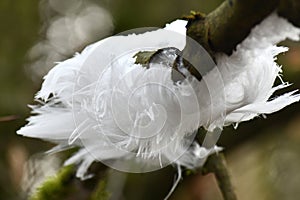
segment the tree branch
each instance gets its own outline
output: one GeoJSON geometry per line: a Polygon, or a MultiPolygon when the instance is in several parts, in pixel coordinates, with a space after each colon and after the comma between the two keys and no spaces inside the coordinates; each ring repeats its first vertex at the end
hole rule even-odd
{"type": "Polygon", "coordinates": [[[236,194],[235,194],[233,186],[231,182],[225,159],[223,155],[224,154],[214,154],[210,156],[209,156],[206,162],[206,163],[202,169],[202,174],[214,173],[220,189],[223,196],[224,200],[237,200],[236,194]]]}
{"type": "Polygon", "coordinates": [[[54,176],[48,177],[46,179],[37,189],[35,193],[28,199],[33,200],[51,200],[72,199],[76,200],[85,199],[95,199],[108,200],[111,194],[106,190],[106,186],[108,174],[108,168],[100,163],[94,163],[90,168],[90,173],[94,174],[93,178],[83,181],[82,181],[75,176],[76,167],[72,165],[62,167],[58,173],[54,176]]]}
{"type": "Polygon", "coordinates": [[[279,15],[286,18],[296,26],[300,27],[300,1],[296,0],[281,0],[279,6],[278,11],[279,15]]]}
{"type": "MultiPolygon", "coordinates": [[[[296,0],[226,0],[216,9],[208,15],[194,12],[189,16],[184,18],[188,20],[187,31],[187,35],[199,42],[213,57],[216,52],[223,52],[229,54],[235,49],[236,45],[240,43],[250,32],[252,28],[263,20],[268,15],[272,12],[277,9],[279,14],[287,19],[297,26],[300,26],[300,1],[296,0]]],[[[74,175],[74,171],[72,167],[64,167],[57,176],[46,181],[30,199],[55,199],[54,196],[60,199],[71,193],[74,196],[72,188],[78,186],[74,175]]],[[[202,173],[206,174],[211,172],[214,173],[221,191],[225,200],[236,200],[237,198],[233,188],[223,155],[215,154],[209,157],[205,165],[202,169],[202,173]]],[[[105,180],[106,168],[97,169],[98,172],[102,172],[101,176],[95,177],[94,182],[99,182],[98,187],[88,188],[85,192],[92,194],[93,199],[103,198],[106,199],[110,196],[105,190],[105,180]]],[[[154,52],[142,52],[137,55],[137,62],[144,64],[148,64],[153,56],[158,55],[154,52]]],[[[199,79],[201,79],[200,75],[193,72],[193,66],[190,66],[189,71],[199,79]]],[[[186,52],[193,53],[192,50],[185,49],[186,52]]],[[[6,121],[6,118],[0,120],[1,121],[6,121]]],[[[173,66],[176,71],[176,64],[173,66]]]]}
{"type": "Polygon", "coordinates": [[[187,35],[199,42],[208,52],[223,52],[230,54],[235,49],[236,45],[240,43],[249,33],[252,28],[261,21],[268,15],[277,8],[279,0],[225,0],[219,7],[205,17],[203,14],[195,13],[188,17],[189,22],[187,26],[187,35]]]}

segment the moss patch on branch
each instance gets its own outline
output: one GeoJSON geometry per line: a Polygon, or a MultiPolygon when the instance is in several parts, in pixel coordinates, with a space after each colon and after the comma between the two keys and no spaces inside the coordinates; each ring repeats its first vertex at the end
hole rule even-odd
{"type": "Polygon", "coordinates": [[[32,200],[58,200],[65,199],[65,198],[73,189],[69,184],[72,180],[74,176],[74,167],[72,166],[66,166],[59,171],[57,175],[49,177],[37,190],[37,192],[29,199],[32,200]]]}
{"type": "Polygon", "coordinates": [[[109,199],[111,195],[110,194],[106,189],[107,184],[107,180],[105,178],[104,180],[100,180],[98,184],[98,185],[93,193],[92,192],[91,199],[89,200],[107,200],[109,199]]]}

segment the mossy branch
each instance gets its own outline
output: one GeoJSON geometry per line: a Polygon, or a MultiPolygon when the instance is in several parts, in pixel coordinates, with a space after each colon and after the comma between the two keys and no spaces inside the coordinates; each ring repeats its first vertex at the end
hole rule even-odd
{"type": "Polygon", "coordinates": [[[70,183],[71,183],[74,176],[74,167],[72,166],[67,166],[63,168],[54,176],[48,177],[46,180],[37,190],[30,198],[30,200],[57,200],[66,198],[66,197],[71,190],[70,183]]]}
{"type": "Polygon", "coordinates": [[[91,172],[96,172],[94,178],[83,181],[75,177],[76,167],[72,165],[63,167],[61,169],[55,176],[48,177],[46,180],[29,199],[32,200],[54,200],[71,199],[76,200],[87,199],[94,200],[98,199],[105,200],[109,200],[110,194],[106,189],[108,173],[107,167],[106,167],[99,163],[96,163],[91,166],[91,172]]]}
{"type": "Polygon", "coordinates": [[[91,195],[91,199],[89,200],[109,200],[109,199],[111,195],[107,190],[106,185],[107,187],[107,178],[103,178],[105,179],[101,179],[98,184],[95,190],[94,191],[91,195]]]}
{"type": "Polygon", "coordinates": [[[280,15],[286,18],[296,26],[300,26],[300,1],[296,0],[226,0],[216,9],[207,15],[194,12],[189,16],[183,17],[189,21],[187,28],[187,35],[189,36],[201,44],[212,56],[216,52],[223,52],[230,55],[237,45],[247,37],[253,27],[262,21],[267,16],[271,13],[277,10],[280,15]]]}
{"type": "Polygon", "coordinates": [[[233,49],[248,35],[250,31],[254,26],[260,22],[268,15],[275,10],[278,4],[278,0],[226,0],[216,9],[210,13],[206,16],[195,13],[188,17],[189,21],[187,28],[187,35],[200,43],[207,51],[212,52],[224,52],[230,55],[233,49]]]}

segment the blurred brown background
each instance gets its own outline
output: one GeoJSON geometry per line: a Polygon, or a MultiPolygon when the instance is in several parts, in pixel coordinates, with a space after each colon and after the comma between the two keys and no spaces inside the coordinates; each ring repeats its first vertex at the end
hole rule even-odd
{"type": "MultiPolygon", "coordinates": [[[[21,191],[28,189],[28,182],[24,181],[24,166],[28,159],[36,160],[42,157],[38,152],[42,152],[48,149],[53,145],[37,140],[24,138],[15,134],[16,130],[23,125],[30,112],[26,105],[34,103],[32,99],[35,93],[39,89],[42,77],[53,66],[54,62],[63,60],[71,56],[77,51],[81,51],[84,46],[106,36],[133,28],[150,26],[159,27],[193,10],[197,10],[207,13],[220,4],[223,0],[155,0],[151,1],[129,0],[103,0],[99,1],[85,0],[33,0],[29,1],[21,0],[0,0],[0,146],[0,199],[21,199],[25,197],[21,191]]],[[[225,151],[239,199],[246,200],[258,199],[271,200],[299,200],[300,191],[300,103],[291,106],[278,113],[268,116],[267,119],[260,118],[240,124],[236,131],[231,127],[226,128],[218,144],[225,147],[225,151]]],[[[113,176],[114,180],[111,184],[112,199],[161,199],[166,195],[172,184],[175,171],[170,167],[160,171],[146,174],[129,175],[115,172],[113,176]]],[[[222,199],[212,175],[204,176],[186,177],[184,183],[179,186],[172,198],[176,199],[199,200],[222,199]]],[[[294,83],[289,89],[300,88],[300,44],[287,41],[283,44],[290,46],[290,51],[279,58],[279,62],[284,65],[284,79],[294,83]]],[[[53,161],[47,160],[53,164],[54,172],[58,165],[53,161]]],[[[47,166],[46,173],[50,172],[51,168],[47,166]]]]}

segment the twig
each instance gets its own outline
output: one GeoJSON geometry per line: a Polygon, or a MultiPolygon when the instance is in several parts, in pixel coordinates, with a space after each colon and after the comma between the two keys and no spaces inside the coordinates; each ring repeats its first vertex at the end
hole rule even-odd
{"type": "Polygon", "coordinates": [[[211,155],[207,160],[206,163],[202,169],[202,174],[214,173],[220,189],[223,196],[224,200],[237,200],[237,197],[234,191],[234,188],[231,182],[230,176],[228,170],[225,159],[223,154],[219,153],[211,155]]]}
{"type": "Polygon", "coordinates": [[[19,118],[19,116],[15,115],[8,115],[10,116],[6,116],[0,117],[0,122],[4,122],[11,121],[15,120],[19,118]]]}

